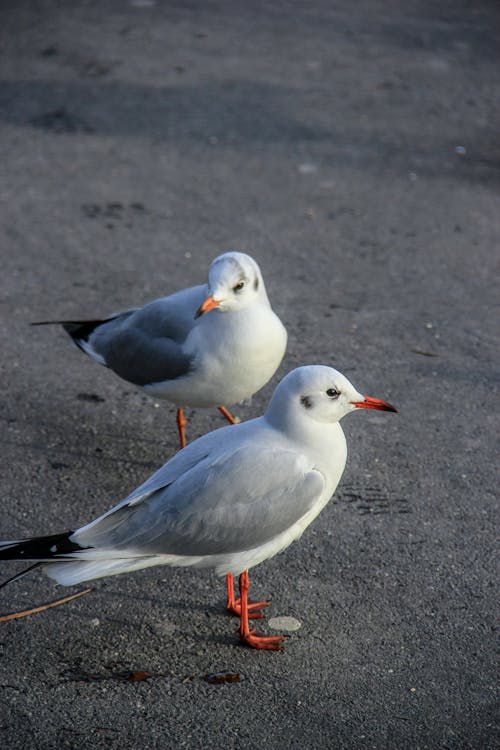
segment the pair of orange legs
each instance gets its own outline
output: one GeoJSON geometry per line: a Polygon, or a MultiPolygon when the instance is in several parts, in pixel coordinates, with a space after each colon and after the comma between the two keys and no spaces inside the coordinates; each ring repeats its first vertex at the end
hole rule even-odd
{"type": "MultiPolygon", "coordinates": [[[[234,583],[232,574],[226,574],[227,598],[227,610],[240,617],[239,636],[241,641],[255,649],[280,650],[285,637],[281,636],[264,636],[256,634],[254,629],[249,628],[249,619],[260,619],[265,616],[259,609],[268,605],[270,601],[248,602],[249,579],[248,572],[244,571],[238,578],[240,597],[235,598],[234,589],[234,583]]],[[[177,408],[177,422],[181,448],[186,446],[185,430],[187,422],[182,408],[177,408]]],[[[221,406],[217,408],[230,424],[236,424],[237,420],[225,407],[221,406]]]]}

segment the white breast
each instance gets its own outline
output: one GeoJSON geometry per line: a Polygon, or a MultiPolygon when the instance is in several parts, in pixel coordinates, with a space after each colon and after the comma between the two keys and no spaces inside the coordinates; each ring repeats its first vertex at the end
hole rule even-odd
{"type": "Polygon", "coordinates": [[[209,313],[204,324],[204,316],[188,336],[184,348],[187,354],[193,356],[193,368],[187,375],[175,380],[146,386],[145,390],[154,395],[167,398],[179,406],[210,407],[221,405],[229,406],[250,397],[269,381],[277,369],[285,353],[287,337],[285,328],[269,306],[259,305],[236,313],[209,313]]]}

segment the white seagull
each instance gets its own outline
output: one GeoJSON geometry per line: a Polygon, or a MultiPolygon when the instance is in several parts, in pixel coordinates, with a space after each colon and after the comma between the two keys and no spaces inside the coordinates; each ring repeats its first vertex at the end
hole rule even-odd
{"type": "Polygon", "coordinates": [[[271,308],[259,266],[249,255],[238,252],[227,252],[214,259],[209,268],[208,283],[182,290],[169,296],[157,299],[140,308],[131,308],[111,315],[107,318],[82,321],[43,321],[32,325],[61,324],[79,348],[100,364],[108,367],[123,379],[140,387],[153,398],[165,398],[177,406],[177,420],[181,447],[186,446],[184,407],[217,407],[231,424],[236,421],[226,407],[249,398],[267,383],[279,367],[285,352],[287,340],[286,329],[271,308]]]}
{"type": "Polygon", "coordinates": [[[249,627],[249,617],[262,615],[254,609],[269,602],[248,603],[249,569],[281,551],[298,538],[329,501],[343,473],[347,455],[346,442],[339,420],[348,413],[361,408],[396,411],[389,403],[361,395],[342,374],[328,366],[302,366],[289,373],[278,385],[263,416],[232,427],[226,426],[202,436],[180,451],[144,483],[112,509],[76,531],[24,540],[0,542],[0,559],[21,559],[38,561],[52,579],[64,585],[159,565],[211,567],[219,574],[239,575],[240,596],[233,608],[240,616],[239,636],[241,641],[255,648],[276,650],[281,648],[284,637],[259,635],[249,627]]]}

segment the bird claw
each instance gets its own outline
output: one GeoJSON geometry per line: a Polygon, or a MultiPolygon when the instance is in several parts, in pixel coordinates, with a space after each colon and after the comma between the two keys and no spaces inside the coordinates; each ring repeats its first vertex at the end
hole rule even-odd
{"type": "Polygon", "coordinates": [[[281,651],[283,648],[283,643],[289,636],[265,636],[257,634],[253,628],[246,633],[240,633],[240,641],[253,648],[257,649],[274,650],[281,651]]]}
{"type": "MultiPolygon", "coordinates": [[[[248,603],[248,619],[261,619],[265,617],[264,613],[260,611],[261,607],[269,606],[270,600],[248,603]]],[[[233,614],[241,617],[241,602],[240,597],[233,602],[228,602],[227,606],[227,610],[233,614]]]]}

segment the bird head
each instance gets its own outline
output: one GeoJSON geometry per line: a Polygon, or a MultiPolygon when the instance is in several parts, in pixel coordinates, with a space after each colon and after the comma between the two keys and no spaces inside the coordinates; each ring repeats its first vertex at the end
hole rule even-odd
{"type": "Polygon", "coordinates": [[[248,307],[257,301],[267,300],[264,284],[258,264],[248,255],[238,252],[227,252],[214,259],[210,265],[208,277],[208,295],[196,312],[195,319],[215,308],[219,312],[237,311],[248,307]]]}
{"type": "Polygon", "coordinates": [[[308,419],[322,423],[335,423],[347,414],[358,409],[370,409],[395,412],[397,411],[393,406],[382,400],[365,396],[358,392],[346,377],[331,367],[319,365],[310,365],[297,368],[288,374],[277,387],[266,412],[280,421],[287,415],[298,420],[308,419]]]}

